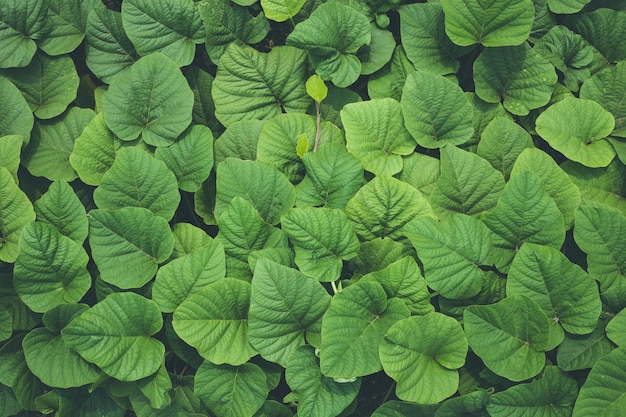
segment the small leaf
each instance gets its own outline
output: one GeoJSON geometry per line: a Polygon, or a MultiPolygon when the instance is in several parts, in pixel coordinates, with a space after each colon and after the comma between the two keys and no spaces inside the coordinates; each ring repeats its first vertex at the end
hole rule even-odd
{"type": "Polygon", "coordinates": [[[56,228],[61,234],[70,238],[81,245],[87,237],[88,233],[88,221],[84,207],[70,185],[62,180],[51,184],[46,192],[35,202],[34,207],[38,221],[46,223],[56,228]]]}
{"type": "Polygon", "coordinates": [[[262,0],[260,3],[268,19],[270,19],[278,22],[282,22],[292,18],[297,14],[305,3],[305,0],[262,0]]]}
{"type": "Polygon", "coordinates": [[[309,145],[307,137],[305,133],[302,134],[297,137],[296,152],[298,156],[298,157],[303,158],[304,156],[307,152],[309,145]]]}
{"type": "Polygon", "coordinates": [[[571,14],[576,13],[582,10],[586,4],[587,4],[592,0],[548,0],[547,3],[553,13],[560,14],[571,14]]]}
{"type": "Polygon", "coordinates": [[[0,166],[0,261],[5,262],[15,262],[18,256],[18,244],[23,227],[35,220],[35,214],[32,204],[26,195],[18,186],[15,182],[11,174],[6,168],[0,166]]]}
{"type": "Polygon", "coordinates": [[[407,76],[415,70],[415,67],[407,57],[402,45],[398,45],[394,50],[390,61],[382,69],[371,75],[368,82],[368,94],[372,99],[377,98],[392,98],[398,101],[401,101],[402,92],[407,76]]]}
{"type": "Polygon", "coordinates": [[[317,102],[322,102],[326,97],[328,93],[328,88],[325,84],[322,78],[318,74],[313,74],[307,79],[306,84],[306,88],[307,94],[317,102]]]}
{"type": "Polygon", "coordinates": [[[601,105],[608,111],[612,113],[615,119],[615,127],[610,136],[626,137],[626,106],[623,105],[626,95],[626,63],[620,62],[614,66],[609,66],[603,70],[595,74],[589,79],[583,83],[580,92],[580,98],[593,100],[601,105]]]}

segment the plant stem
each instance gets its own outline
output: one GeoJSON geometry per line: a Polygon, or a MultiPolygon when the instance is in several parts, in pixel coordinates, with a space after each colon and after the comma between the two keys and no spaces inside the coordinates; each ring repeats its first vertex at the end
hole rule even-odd
{"type": "Polygon", "coordinates": [[[396,385],[396,383],[394,380],[392,384],[391,384],[386,392],[382,402],[383,404],[387,402],[393,391],[396,385]]]}
{"type": "Polygon", "coordinates": [[[337,287],[335,283],[335,281],[331,281],[331,285],[333,290],[333,294],[338,294],[336,293],[340,292],[337,287]]]}

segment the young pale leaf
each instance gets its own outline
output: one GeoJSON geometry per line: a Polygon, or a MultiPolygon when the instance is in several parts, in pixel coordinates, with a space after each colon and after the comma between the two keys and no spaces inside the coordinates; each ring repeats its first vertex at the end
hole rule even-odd
{"type": "Polygon", "coordinates": [[[464,321],[465,331],[471,348],[484,362],[491,371],[512,381],[522,381],[536,375],[543,369],[546,357],[543,351],[550,341],[550,324],[547,317],[538,305],[528,297],[521,295],[513,295],[495,304],[489,305],[476,305],[468,306],[464,312],[464,321]]]}
{"type": "Polygon", "coordinates": [[[205,32],[196,5],[193,0],[127,0],[122,3],[122,20],[124,29],[139,55],[145,56],[155,52],[160,52],[175,61],[178,66],[190,65],[195,54],[195,44],[202,44],[205,39],[205,32]]]}
{"type": "Polygon", "coordinates": [[[626,309],[622,309],[619,313],[615,315],[608,324],[606,328],[606,334],[609,339],[614,342],[617,346],[622,347],[626,347],[626,332],[624,331],[626,328],[626,309]]]}
{"type": "Polygon", "coordinates": [[[356,10],[347,5],[335,2],[320,4],[311,14],[309,18],[297,24],[292,32],[287,38],[286,44],[308,51],[312,64],[318,74],[325,80],[331,80],[337,87],[348,87],[356,81],[361,72],[361,63],[355,54],[361,46],[370,44],[371,40],[370,25],[368,19],[356,10]]]}
{"type": "Polygon", "coordinates": [[[306,88],[307,94],[317,102],[322,102],[327,96],[328,92],[328,88],[320,76],[316,74],[312,74],[307,80],[306,84],[306,88]]]}
{"type": "Polygon", "coordinates": [[[626,243],[623,237],[626,232],[626,217],[611,209],[601,207],[581,206],[575,214],[574,238],[577,244],[587,255],[588,271],[590,275],[599,280],[603,292],[612,287],[626,285],[626,243]]]}
{"type": "Polygon", "coordinates": [[[581,388],[573,410],[573,417],[597,416],[608,417],[620,417],[626,405],[626,348],[622,347],[616,349],[596,362],[581,388]]]}
{"type": "Polygon", "coordinates": [[[243,364],[257,353],[248,340],[248,326],[247,319],[250,302],[250,284],[244,281],[232,278],[225,278],[203,288],[186,298],[175,310],[173,316],[173,327],[177,334],[187,343],[196,348],[202,357],[214,364],[227,364],[235,366],[243,364]]]}
{"type": "Polygon", "coordinates": [[[484,129],[480,137],[476,152],[480,156],[485,159],[497,170],[501,172],[506,180],[509,176],[518,156],[527,148],[531,148],[533,144],[530,134],[522,127],[507,117],[497,116],[490,121],[484,129]]]}
{"type": "Polygon", "coordinates": [[[72,52],[80,45],[84,37],[87,15],[94,7],[96,0],[65,0],[60,2],[53,2],[47,1],[48,7],[47,20],[48,18],[48,30],[45,37],[38,40],[38,46],[47,54],[51,56],[55,56],[72,52]]]}
{"type": "Polygon", "coordinates": [[[292,18],[297,14],[305,3],[307,0],[261,0],[260,3],[268,19],[270,19],[278,22],[282,22],[292,18]]]}
{"type": "Polygon", "coordinates": [[[41,39],[47,35],[48,30],[47,21],[48,5],[46,0],[36,0],[28,3],[20,0],[7,0],[0,3],[0,68],[24,67],[28,65],[37,50],[36,40],[41,39]]]}
{"type": "Polygon", "coordinates": [[[448,144],[457,145],[467,142],[473,135],[472,114],[472,107],[459,86],[442,76],[436,75],[422,71],[417,71],[409,74],[403,89],[401,102],[406,128],[420,145],[427,148],[440,148],[448,144]]]}
{"type": "Polygon", "coordinates": [[[536,123],[536,132],[555,149],[562,153],[569,159],[590,167],[605,167],[611,162],[615,155],[615,151],[609,142],[604,140],[614,129],[614,117],[599,104],[595,101],[584,99],[568,98],[552,105],[538,116],[536,123]]]}
{"type": "Polygon", "coordinates": [[[10,172],[5,167],[0,167],[0,261],[10,263],[15,262],[18,256],[18,244],[23,227],[35,219],[35,214],[32,204],[26,195],[18,186],[15,182],[10,172]]]}
{"type": "Polygon", "coordinates": [[[227,127],[238,120],[257,119],[269,119],[283,112],[306,112],[311,101],[305,86],[307,67],[305,52],[292,47],[281,46],[273,48],[268,54],[261,53],[250,47],[233,44],[229,46],[221,57],[212,91],[216,110],[215,114],[219,121],[227,127]]]}
{"type": "Polygon", "coordinates": [[[128,207],[117,210],[96,209],[89,212],[90,227],[89,238],[93,259],[104,281],[123,289],[132,288],[140,288],[154,276],[160,263],[164,262],[170,255],[173,249],[174,241],[167,221],[161,217],[156,216],[147,209],[135,207],[128,207]]]}
{"type": "Polygon", "coordinates": [[[132,292],[122,292],[111,294],[70,322],[61,332],[63,342],[82,356],[87,361],[95,364],[111,377],[124,381],[135,381],[155,373],[163,361],[165,348],[161,342],[151,337],[161,329],[163,322],[161,314],[156,303],[132,292]]]}
{"type": "Polygon", "coordinates": [[[122,75],[114,79],[102,99],[102,108],[107,126],[121,139],[127,141],[134,140],[140,135],[145,142],[153,146],[166,146],[172,144],[191,122],[194,99],[193,93],[176,63],[161,53],[153,53],[138,60],[122,75]]]}
{"type": "Polygon", "coordinates": [[[334,296],[328,309],[323,318],[321,331],[322,341],[320,356],[320,366],[322,374],[330,377],[347,379],[371,374],[382,370],[378,350],[383,338],[393,324],[410,316],[410,312],[404,302],[398,298],[387,299],[387,295],[381,285],[374,281],[353,284],[334,296]]]}
{"type": "Polygon", "coordinates": [[[606,320],[598,320],[597,325],[593,332],[586,335],[571,335],[565,332],[565,338],[558,348],[557,355],[557,363],[560,369],[564,371],[571,371],[588,369],[592,367],[596,361],[610,352],[614,347],[610,340],[606,336],[605,329],[607,325],[606,320]]]}
{"type": "Polygon", "coordinates": [[[388,330],[380,346],[380,358],[385,372],[396,381],[396,395],[402,400],[426,404],[437,403],[454,394],[458,390],[459,376],[456,370],[464,364],[468,349],[468,342],[459,323],[454,319],[439,313],[431,313],[424,316],[415,316],[399,321],[388,330]]]}
{"type": "Polygon", "coordinates": [[[615,119],[615,126],[610,136],[626,137],[626,106],[623,105],[626,95],[626,62],[620,62],[614,66],[610,66],[599,72],[583,83],[580,92],[580,98],[593,100],[600,104],[608,111],[612,113],[615,119]]]}
{"type": "Polygon", "coordinates": [[[614,10],[607,8],[601,8],[589,13],[583,13],[575,15],[565,20],[565,24],[575,32],[579,34],[599,51],[607,62],[618,62],[626,59],[626,45],[619,41],[626,36],[626,16],[622,10],[614,10]]]}
{"type": "Polygon", "coordinates": [[[385,98],[347,104],[341,111],[341,118],[346,134],[346,149],[362,162],[364,169],[378,175],[394,175],[402,170],[402,155],[409,155],[414,151],[416,143],[404,126],[401,104],[392,98],[385,98]]]}
{"type": "Polygon", "coordinates": [[[446,221],[439,222],[427,217],[419,217],[412,221],[405,227],[404,232],[414,246],[419,257],[423,264],[426,281],[429,287],[438,292],[444,297],[454,299],[469,298],[476,295],[481,289],[485,278],[484,273],[478,266],[491,264],[492,244],[491,237],[488,229],[480,220],[464,215],[455,215],[446,221]]]}
{"type": "Polygon", "coordinates": [[[44,312],[62,303],[74,303],[79,301],[91,287],[91,278],[86,268],[89,258],[81,245],[67,237],[62,235],[52,226],[44,223],[33,222],[23,227],[19,242],[19,251],[15,266],[13,283],[16,291],[24,302],[32,310],[36,312],[44,312]]]}
{"type": "Polygon", "coordinates": [[[285,374],[286,382],[292,390],[293,396],[297,399],[298,409],[298,416],[305,417],[332,417],[336,416],[349,406],[358,395],[361,383],[360,378],[353,382],[339,383],[321,373],[313,348],[305,345],[298,348],[293,352],[288,361],[285,374]]]}
{"type": "Polygon", "coordinates": [[[305,344],[305,332],[319,321],[328,308],[330,297],[324,288],[317,281],[306,276],[294,269],[280,265],[267,259],[259,259],[254,270],[251,295],[249,317],[249,341],[259,352],[264,359],[274,362],[286,367],[287,361],[294,350],[299,346],[305,344]]]}
{"type": "Polygon", "coordinates": [[[88,234],[88,220],[84,207],[70,185],[63,181],[58,181],[53,183],[49,186],[48,191],[44,194],[35,202],[34,207],[38,221],[46,223],[54,227],[62,234],[82,245],[88,234]]]}
{"type": "MultiPolygon", "coordinates": [[[[6,78],[0,76],[0,96],[4,98],[0,102],[0,137],[11,135],[22,135],[24,143],[28,143],[34,122],[34,117],[26,100],[23,96],[18,88],[6,78]]],[[[2,25],[1,18],[0,25],[2,25]]]]}
{"type": "Polygon", "coordinates": [[[487,2],[479,0],[442,0],[442,5],[445,15],[445,26],[446,32],[452,41],[458,45],[466,46],[478,43],[488,47],[514,46],[522,44],[529,36],[534,18],[534,6],[532,0],[498,0],[487,2]]]}
{"type": "Polygon", "coordinates": [[[111,168],[103,176],[100,184],[93,194],[94,201],[99,208],[113,210],[125,207],[140,207],[148,209],[158,216],[162,217],[167,220],[171,220],[178,206],[180,199],[176,178],[163,161],[153,157],[147,152],[135,147],[129,147],[120,149],[111,168]]]}
{"type": "Polygon", "coordinates": [[[575,380],[555,366],[547,366],[542,377],[529,383],[517,385],[492,395],[489,403],[486,408],[491,417],[520,417],[528,415],[539,415],[547,417],[567,417],[571,415],[578,391],[578,386],[575,380]]]}
{"type": "Polygon", "coordinates": [[[260,367],[252,363],[247,363],[236,367],[228,365],[218,365],[205,361],[197,370],[194,381],[194,392],[202,401],[211,412],[220,417],[252,417],[257,410],[261,408],[268,394],[266,375],[260,367]]]}

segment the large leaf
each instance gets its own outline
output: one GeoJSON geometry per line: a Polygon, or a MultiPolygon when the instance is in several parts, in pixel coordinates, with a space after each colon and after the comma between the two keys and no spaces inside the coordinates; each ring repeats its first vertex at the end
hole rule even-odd
{"type": "Polygon", "coordinates": [[[93,258],[104,281],[122,288],[139,288],[149,281],[155,274],[159,264],[165,261],[171,253],[174,245],[173,237],[166,220],[155,215],[147,209],[134,207],[129,207],[111,211],[102,209],[89,211],[90,224],[89,239],[93,258]]]}
{"type": "Polygon", "coordinates": [[[140,135],[145,142],[154,146],[167,146],[174,142],[191,122],[194,96],[187,82],[174,61],[159,53],[153,53],[138,60],[122,75],[114,79],[102,99],[102,108],[107,126],[121,139],[127,141],[136,139],[140,135]]]}
{"type": "Polygon", "coordinates": [[[3,98],[0,102],[0,137],[11,135],[22,135],[25,143],[28,143],[30,135],[34,122],[34,117],[27,102],[17,87],[6,78],[0,76],[0,94],[3,98]]]}
{"type": "Polygon", "coordinates": [[[95,364],[111,377],[124,381],[134,381],[148,376],[157,371],[164,357],[164,347],[161,342],[151,337],[161,329],[163,322],[161,314],[156,303],[132,292],[121,292],[111,294],[73,320],[62,330],[63,342],[75,350],[86,360],[95,364]]]}
{"type": "Polygon", "coordinates": [[[307,51],[313,66],[318,74],[324,79],[331,80],[337,87],[348,87],[356,81],[361,72],[361,63],[355,54],[360,47],[370,43],[371,39],[370,26],[367,18],[356,10],[346,5],[336,2],[323,3],[316,8],[308,19],[298,24],[287,38],[287,44],[307,51]]]}
{"type": "Polygon", "coordinates": [[[28,65],[37,50],[36,40],[42,39],[48,32],[47,20],[48,6],[46,0],[37,0],[29,3],[19,0],[7,0],[0,3],[0,68],[23,67],[28,65]]]}
{"type": "Polygon", "coordinates": [[[441,148],[447,144],[458,145],[468,141],[472,136],[473,132],[471,103],[467,99],[458,85],[442,76],[433,74],[423,71],[417,71],[409,74],[403,89],[401,102],[406,128],[420,145],[427,148],[441,148]]]}
{"type": "Polygon", "coordinates": [[[625,103],[626,91],[626,62],[619,62],[617,65],[608,67],[597,73],[583,84],[580,91],[580,97],[586,99],[594,100],[601,105],[607,110],[612,113],[615,119],[615,126],[610,136],[626,137],[626,107],[625,103]]]}
{"type": "Polygon", "coordinates": [[[5,167],[0,167],[0,261],[7,262],[15,262],[18,255],[18,244],[22,229],[26,225],[35,219],[35,214],[32,204],[24,193],[15,182],[10,172],[5,167]]]}
{"type": "Polygon", "coordinates": [[[48,11],[47,15],[48,23],[48,30],[45,36],[38,41],[38,45],[47,55],[54,56],[69,53],[75,50],[82,43],[84,36],[87,17],[89,12],[94,6],[95,0],[65,0],[60,2],[52,1],[45,1],[48,5],[48,11]]]}
{"type": "Polygon", "coordinates": [[[85,210],[77,195],[76,195],[71,187],[66,182],[60,181],[52,183],[45,194],[35,202],[34,207],[38,221],[52,225],[62,234],[81,244],[82,244],[87,237],[88,233],[88,221],[85,210]]]}
{"type": "Polygon", "coordinates": [[[581,197],[581,204],[591,205],[603,207],[610,207],[626,214],[626,201],[624,201],[622,196],[626,194],[626,170],[620,160],[616,157],[607,167],[599,168],[590,168],[572,161],[566,161],[561,164],[561,168],[566,172],[580,191],[581,197]]]}
{"type": "Polygon", "coordinates": [[[528,38],[534,19],[534,9],[532,0],[498,0],[486,2],[479,0],[442,0],[442,6],[445,13],[446,32],[452,41],[458,45],[465,46],[479,43],[487,47],[510,46],[520,45],[528,38]]]}
{"type": "Polygon", "coordinates": [[[266,360],[278,363],[284,367],[293,351],[299,346],[305,344],[305,335],[307,330],[320,321],[322,316],[326,311],[330,302],[330,297],[324,288],[317,281],[306,276],[294,269],[283,266],[266,259],[260,259],[256,265],[252,282],[249,317],[249,338],[250,342],[266,360]]]}
{"type": "Polygon", "coordinates": [[[468,342],[459,323],[454,319],[439,313],[431,313],[424,316],[415,316],[399,321],[389,329],[380,346],[380,358],[384,369],[396,382],[396,395],[402,400],[426,404],[436,403],[452,395],[458,390],[459,376],[456,370],[464,364],[468,349],[468,342]]]}

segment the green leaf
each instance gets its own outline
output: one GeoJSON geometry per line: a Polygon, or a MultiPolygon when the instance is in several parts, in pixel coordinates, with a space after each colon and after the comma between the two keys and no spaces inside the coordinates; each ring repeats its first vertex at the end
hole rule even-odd
{"type": "Polygon", "coordinates": [[[580,98],[593,100],[600,104],[608,111],[612,113],[615,119],[615,126],[610,136],[626,137],[626,107],[623,102],[626,96],[626,63],[620,61],[617,65],[608,67],[601,71],[595,74],[589,79],[583,83],[580,92],[580,98]]]}
{"type": "Polygon", "coordinates": [[[390,61],[393,51],[396,45],[396,41],[391,31],[379,28],[375,22],[370,22],[370,30],[371,40],[369,44],[362,47],[357,51],[357,56],[361,62],[361,75],[370,75],[382,68],[386,63],[390,61]]]}
{"type": "MultiPolygon", "coordinates": [[[[469,98],[473,108],[473,119],[472,123],[474,128],[474,133],[468,144],[474,144],[480,141],[483,133],[490,122],[497,117],[503,117],[513,121],[511,116],[500,102],[490,103],[483,100],[475,93],[466,93],[466,96],[469,98]]],[[[520,130],[518,129],[513,129],[509,126],[505,130],[520,130]]]]}
{"type": "Polygon", "coordinates": [[[270,19],[278,22],[282,22],[292,18],[297,14],[305,3],[306,0],[261,0],[260,3],[268,19],[270,19]]]}
{"type": "Polygon", "coordinates": [[[220,63],[212,90],[218,120],[227,127],[238,120],[259,119],[269,119],[283,112],[306,112],[311,99],[307,94],[305,85],[307,66],[305,52],[292,47],[275,47],[267,54],[261,53],[250,47],[231,44],[220,58],[220,63]]]}
{"type": "Polygon", "coordinates": [[[254,415],[253,417],[292,417],[293,415],[288,407],[276,401],[268,400],[263,405],[254,415]]]}
{"type": "Polygon", "coordinates": [[[489,402],[491,395],[485,391],[475,391],[460,396],[451,398],[445,401],[437,410],[434,417],[449,417],[483,415],[485,407],[489,402]]]}
{"type": "Polygon", "coordinates": [[[439,404],[424,405],[394,400],[386,402],[374,411],[371,417],[404,417],[409,416],[430,417],[434,417],[436,411],[439,407],[439,404]]]}
{"type": "Polygon", "coordinates": [[[172,59],[179,66],[185,66],[192,63],[195,53],[195,45],[203,43],[205,39],[205,32],[196,5],[193,0],[129,0],[122,3],[122,20],[124,29],[139,55],[145,56],[155,52],[160,52],[172,59]]]}
{"type": "Polygon", "coordinates": [[[6,78],[0,76],[0,94],[3,98],[0,102],[0,137],[11,135],[20,135],[24,138],[24,143],[28,143],[34,122],[34,118],[28,104],[17,87],[6,78]]]}
{"type": "Polygon", "coordinates": [[[599,280],[603,292],[611,287],[626,285],[626,249],[623,237],[626,232],[626,217],[617,212],[610,209],[590,206],[581,206],[575,213],[574,239],[579,247],[587,254],[588,274],[599,280]]]}
{"type": "Polygon", "coordinates": [[[477,294],[482,287],[485,276],[479,265],[491,265],[492,243],[489,231],[481,221],[465,215],[454,215],[447,220],[439,223],[429,217],[419,217],[409,223],[405,229],[405,233],[415,248],[424,268],[424,273],[428,286],[445,297],[454,299],[469,298],[477,294]]]}
{"type": "Polygon", "coordinates": [[[424,215],[434,217],[432,210],[426,198],[417,190],[408,184],[392,177],[384,176],[377,176],[361,188],[350,200],[345,209],[346,214],[353,223],[356,233],[364,240],[371,240],[377,237],[385,238],[398,239],[403,236],[402,228],[415,217],[424,215]]]}
{"type": "Polygon", "coordinates": [[[280,265],[267,259],[259,259],[254,269],[249,316],[249,341],[259,352],[264,359],[277,363],[285,367],[290,356],[298,346],[305,344],[305,334],[312,326],[317,325],[328,308],[331,298],[319,282],[306,276],[294,269],[280,265]]]}
{"type": "Polygon", "coordinates": [[[484,49],[474,63],[473,70],[476,94],[483,100],[490,103],[496,103],[502,100],[505,108],[515,115],[524,116],[528,114],[530,110],[544,106],[550,101],[554,87],[558,77],[554,68],[551,63],[542,57],[527,44],[513,47],[491,48],[484,49]]]}
{"type": "Polygon", "coordinates": [[[35,214],[32,204],[26,195],[18,186],[15,182],[11,174],[6,168],[0,166],[0,261],[10,263],[15,262],[18,256],[18,244],[23,227],[35,219],[35,214]]]}
{"type": "Polygon", "coordinates": [[[328,88],[320,76],[316,74],[313,74],[307,79],[306,84],[306,88],[307,94],[317,102],[322,102],[327,96],[328,92],[328,88]]]}
{"type": "Polygon", "coordinates": [[[78,75],[72,59],[68,56],[55,57],[51,58],[43,54],[36,54],[28,66],[24,68],[18,68],[3,70],[0,74],[9,79],[21,91],[31,110],[40,119],[49,119],[57,116],[64,112],[68,106],[76,97],[79,81],[78,75]]]}
{"type": "Polygon", "coordinates": [[[542,179],[529,171],[522,171],[511,178],[506,185],[495,209],[484,218],[484,222],[493,233],[492,238],[495,250],[494,259],[496,267],[502,271],[506,271],[515,254],[524,242],[537,243],[559,249],[565,240],[565,231],[563,219],[558,207],[554,201],[545,190],[542,179]]]}
{"type": "Polygon", "coordinates": [[[561,168],[568,174],[576,186],[578,186],[581,194],[581,204],[603,207],[610,207],[626,214],[626,204],[622,197],[626,192],[626,187],[624,181],[626,177],[626,170],[617,157],[607,167],[599,168],[590,168],[572,161],[566,161],[561,164],[561,168]]]}
{"type": "Polygon", "coordinates": [[[354,194],[359,190],[363,183],[363,168],[361,162],[347,151],[345,146],[335,143],[327,143],[320,146],[316,152],[307,152],[302,158],[306,171],[305,177],[296,187],[296,206],[300,207],[307,206],[325,206],[331,208],[343,209],[354,194]]]}
{"type": "Polygon", "coordinates": [[[626,346],[626,336],[624,330],[626,327],[626,309],[622,309],[619,313],[614,316],[608,324],[606,328],[606,334],[608,338],[618,346],[622,347],[626,346]]]}
{"type": "Polygon", "coordinates": [[[34,399],[44,393],[44,386],[40,380],[31,372],[26,362],[22,345],[24,334],[21,334],[5,342],[0,350],[0,386],[6,386],[11,387],[16,399],[19,401],[20,410],[35,410],[34,399]]]}
{"type": "Polygon", "coordinates": [[[619,417],[623,410],[626,397],[626,369],[624,365],[626,362],[626,349],[622,347],[614,350],[610,353],[597,361],[588,376],[581,388],[573,410],[572,417],[580,417],[592,415],[606,417],[619,417]]]}
{"type": "Polygon", "coordinates": [[[225,131],[214,143],[215,165],[216,166],[227,158],[232,157],[243,160],[256,160],[257,144],[263,127],[266,122],[258,120],[244,120],[232,123],[225,131]]]}
{"type": "Polygon", "coordinates": [[[0,167],[6,168],[11,174],[16,183],[20,183],[17,175],[20,162],[20,157],[23,140],[21,135],[8,135],[0,138],[0,167]]]}
{"type": "Polygon", "coordinates": [[[84,359],[97,365],[108,375],[121,381],[134,381],[149,376],[157,371],[164,357],[164,347],[161,342],[151,337],[161,329],[163,322],[161,314],[156,303],[132,292],[121,292],[111,294],[70,322],[62,331],[63,342],[78,352],[84,359]]]}
{"type": "Polygon", "coordinates": [[[99,208],[113,210],[125,207],[140,207],[148,209],[158,216],[162,217],[168,221],[172,219],[180,201],[180,196],[175,176],[162,161],[151,156],[147,152],[135,147],[128,147],[118,151],[115,161],[111,167],[103,176],[99,186],[93,193],[94,201],[99,208]]]}
{"type": "Polygon", "coordinates": [[[251,417],[264,403],[268,393],[265,374],[260,367],[252,363],[247,363],[236,367],[228,365],[216,365],[205,361],[196,372],[194,383],[194,392],[199,397],[212,413],[221,417],[251,417]]]}
{"type": "Polygon", "coordinates": [[[479,305],[492,304],[500,301],[506,297],[506,278],[493,271],[487,271],[484,275],[483,283],[479,292],[476,296],[468,298],[455,300],[442,297],[439,298],[439,302],[440,312],[458,319],[459,320],[463,317],[463,313],[466,307],[473,305],[479,305]]]}
{"type": "Polygon", "coordinates": [[[322,342],[320,356],[320,363],[321,371],[325,376],[345,379],[372,374],[381,370],[382,366],[379,358],[378,349],[385,335],[393,324],[408,317],[410,313],[405,303],[397,298],[387,299],[387,295],[381,285],[375,282],[360,282],[349,286],[334,296],[322,322],[322,342]]]}
{"type": "Polygon", "coordinates": [[[398,45],[394,50],[390,61],[385,66],[370,77],[368,83],[368,94],[372,99],[377,98],[392,98],[399,101],[401,98],[403,89],[407,76],[415,70],[415,67],[407,57],[402,45],[398,45]]]}
{"type": "Polygon", "coordinates": [[[48,6],[46,0],[37,0],[27,3],[20,0],[8,0],[1,3],[0,8],[0,68],[23,67],[27,66],[36,52],[37,48],[35,41],[41,39],[46,36],[48,31],[47,20],[48,6]]]}
{"type": "Polygon", "coordinates": [[[435,184],[440,175],[440,160],[436,158],[416,152],[403,160],[403,169],[397,177],[401,180],[410,184],[427,197],[431,194],[435,184]]]}
{"type": "Polygon", "coordinates": [[[605,60],[609,62],[618,62],[626,59],[626,46],[619,41],[626,35],[626,15],[621,10],[613,10],[606,8],[601,8],[589,13],[583,13],[575,15],[565,21],[566,26],[582,36],[601,53],[605,60]]]}
{"type": "Polygon", "coordinates": [[[592,0],[548,0],[547,3],[553,13],[560,14],[571,14],[576,13],[582,10],[584,6],[588,4],[592,0]]]}
{"type": "Polygon", "coordinates": [[[529,383],[517,385],[492,395],[489,403],[486,408],[491,417],[507,417],[531,415],[540,415],[548,417],[570,417],[578,391],[578,386],[575,380],[554,366],[547,366],[542,377],[529,383]]]}
{"type": "Polygon", "coordinates": [[[159,269],[152,289],[152,298],[159,306],[162,312],[172,312],[185,300],[191,295],[195,294],[207,286],[224,278],[226,270],[224,247],[219,242],[211,241],[209,245],[204,245],[185,255],[173,260],[159,269]]]}
{"type": "Polygon", "coordinates": [[[542,351],[550,341],[550,323],[541,308],[529,298],[522,295],[512,295],[495,304],[481,306],[477,305],[468,306],[464,312],[464,321],[465,331],[471,348],[484,362],[491,371],[512,381],[522,381],[536,375],[543,369],[545,361],[545,355],[542,351]]]}
{"type": "Polygon", "coordinates": [[[55,227],[62,235],[66,236],[82,245],[88,234],[88,221],[84,207],[70,185],[63,181],[58,181],[53,183],[49,186],[48,191],[37,200],[34,205],[35,212],[37,216],[37,220],[55,227]]]}
{"type": "Polygon", "coordinates": [[[295,262],[304,274],[315,278],[323,282],[333,281],[339,278],[343,265],[343,260],[351,259],[356,256],[359,248],[359,242],[351,224],[343,211],[337,209],[309,207],[311,208],[293,208],[281,217],[281,227],[290,240],[295,249],[295,262]]]}
{"type": "Polygon", "coordinates": [[[4,306],[0,306],[0,341],[4,341],[10,338],[12,334],[13,328],[12,329],[13,321],[12,317],[9,311],[4,306]]]}
{"type": "Polygon", "coordinates": [[[564,371],[571,371],[587,369],[592,367],[596,361],[610,352],[614,347],[606,336],[605,331],[607,324],[605,320],[598,320],[597,325],[593,332],[586,335],[571,335],[566,332],[564,340],[559,346],[557,353],[557,363],[560,369],[564,371]]]}
{"type": "Polygon", "coordinates": [[[543,310],[547,317],[562,325],[565,330],[572,334],[587,334],[595,330],[602,308],[596,281],[578,266],[572,263],[559,250],[549,247],[527,243],[522,246],[512,262],[507,279],[507,295],[524,294],[537,303],[543,310]]]}
{"type": "Polygon", "coordinates": [[[92,10],[96,2],[93,0],[81,1],[83,0],[65,0],[60,2],[46,1],[48,5],[48,11],[47,16],[49,29],[45,36],[38,41],[38,46],[47,54],[51,56],[55,56],[72,52],[80,45],[84,38],[87,16],[90,10],[92,10]]]}
{"type": "Polygon", "coordinates": [[[233,198],[240,197],[250,202],[258,211],[264,221],[273,225],[277,224],[280,220],[280,216],[289,210],[295,204],[295,188],[283,174],[275,168],[261,162],[253,161],[244,161],[233,158],[228,158],[217,166],[217,193],[215,209],[215,216],[219,218],[233,198]]]}
{"type": "Polygon", "coordinates": [[[105,121],[109,129],[121,139],[127,141],[134,140],[140,135],[145,142],[153,146],[166,146],[172,144],[191,122],[194,96],[187,82],[174,61],[159,53],[153,53],[138,60],[123,74],[112,81],[102,100],[102,107],[105,121]]]}
{"type": "Polygon", "coordinates": [[[536,132],[555,149],[562,153],[569,159],[590,167],[603,167],[608,165],[615,156],[615,152],[610,143],[603,139],[610,134],[614,128],[614,117],[599,104],[592,100],[569,98],[552,105],[538,116],[536,123],[536,132]]]}
{"type": "Polygon", "coordinates": [[[173,325],[176,332],[185,342],[196,348],[202,357],[214,364],[227,364],[237,366],[245,363],[257,353],[248,340],[248,324],[247,319],[250,302],[250,286],[247,282],[232,278],[225,278],[203,288],[187,297],[175,310],[173,316],[173,325]]]}
{"type": "Polygon", "coordinates": [[[159,264],[165,261],[170,256],[174,243],[167,221],[161,217],[156,216],[146,208],[128,207],[117,210],[96,209],[89,212],[90,227],[89,240],[92,251],[92,257],[104,281],[124,289],[141,287],[155,275],[159,264]]]}
{"type": "Polygon", "coordinates": [[[350,269],[355,271],[359,275],[363,275],[375,271],[379,271],[404,257],[409,256],[415,257],[415,252],[413,248],[405,242],[400,242],[387,238],[375,238],[372,240],[362,243],[358,255],[349,262],[350,269]]]}
{"type": "Polygon", "coordinates": [[[148,399],[151,406],[158,409],[164,409],[172,403],[172,398],[169,393],[172,388],[172,382],[164,363],[163,363],[155,374],[138,382],[139,390],[135,390],[131,396],[131,403],[133,395],[141,392],[141,395],[148,399]]]}
{"type": "Polygon", "coordinates": [[[298,402],[298,416],[305,417],[335,417],[350,405],[357,396],[361,384],[359,379],[353,382],[339,383],[321,373],[313,348],[309,346],[300,346],[291,355],[288,361],[285,374],[286,382],[292,390],[292,394],[298,402]]]}
{"type": "Polygon", "coordinates": [[[453,42],[461,46],[466,46],[478,43],[488,47],[514,46],[522,44],[529,36],[534,18],[534,8],[531,0],[500,0],[485,2],[478,0],[442,0],[442,5],[445,15],[446,32],[453,42]]]}
{"type": "Polygon", "coordinates": [[[356,81],[361,71],[361,63],[355,54],[361,46],[370,44],[371,40],[370,25],[368,19],[356,10],[346,5],[334,2],[320,4],[307,19],[297,24],[286,40],[287,44],[307,51],[317,74],[339,87],[348,87],[356,81]]]}
{"type": "Polygon", "coordinates": [[[416,143],[405,128],[400,103],[390,98],[385,98],[347,104],[341,112],[341,119],[346,132],[346,149],[361,161],[365,169],[377,175],[394,175],[402,170],[402,160],[401,155],[409,155],[414,151],[416,143]]]}
{"type": "Polygon", "coordinates": [[[442,76],[420,71],[409,73],[404,86],[401,101],[406,128],[420,145],[427,148],[440,148],[448,144],[457,145],[467,142],[472,136],[473,132],[471,103],[467,99],[458,85],[442,76]]]}
{"type": "Polygon", "coordinates": [[[396,381],[396,395],[402,400],[426,404],[437,403],[452,395],[457,391],[459,380],[457,369],[464,365],[468,349],[468,342],[459,323],[454,319],[439,313],[431,313],[424,316],[415,316],[399,321],[389,329],[380,346],[380,358],[385,372],[396,381]]]}
{"type": "Polygon", "coordinates": [[[10,387],[0,384],[0,409],[4,414],[9,415],[15,415],[24,410],[15,397],[15,395],[10,387]]]}

